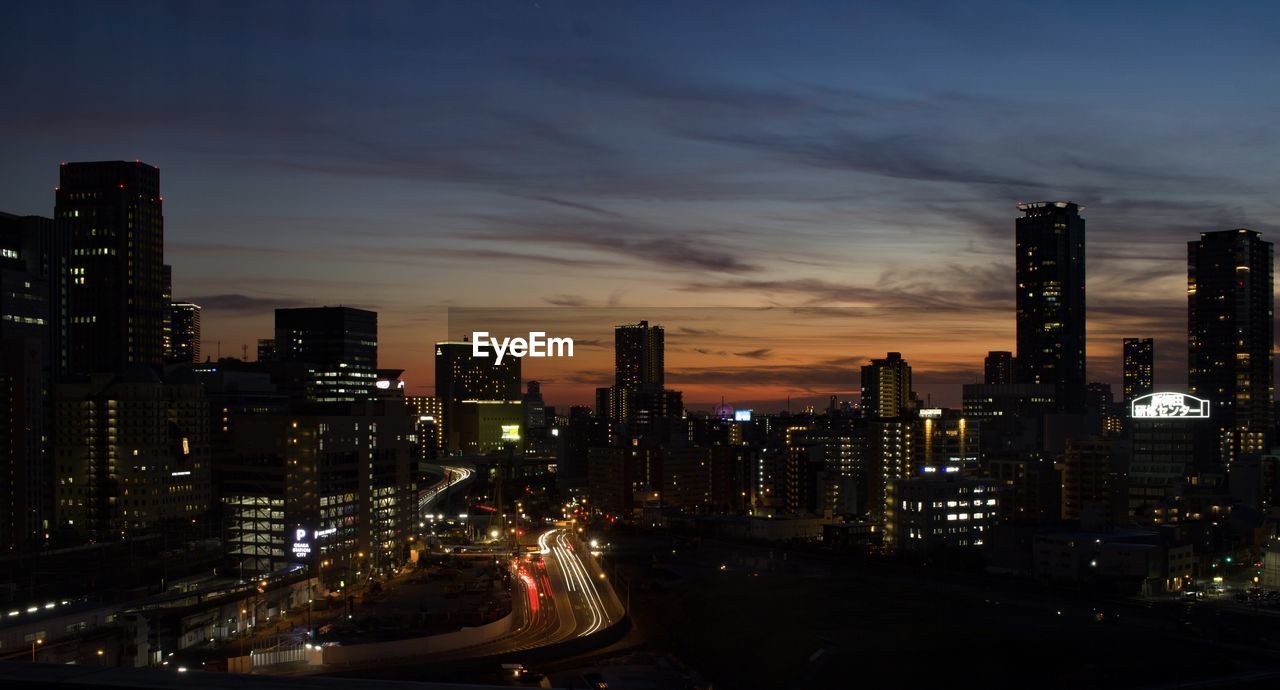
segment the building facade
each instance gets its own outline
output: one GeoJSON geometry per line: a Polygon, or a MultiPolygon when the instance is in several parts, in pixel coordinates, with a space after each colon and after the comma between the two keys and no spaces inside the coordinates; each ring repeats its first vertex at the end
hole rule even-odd
{"type": "Polygon", "coordinates": [[[158,168],[139,162],[110,161],[62,164],[56,196],[55,218],[69,227],[72,259],[69,299],[69,368],[77,373],[119,372],[132,365],[161,366],[164,360],[163,332],[168,313],[163,258],[164,227],[158,168]]]}
{"type": "Polygon", "coordinates": [[[136,365],[119,374],[96,374],[84,382],[58,384],[56,388],[54,463],[57,526],[63,530],[98,541],[113,540],[148,531],[203,522],[211,504],[210,414],[203,388],[195,379],[163,382],[151,367],[136,365]]]}
{"type": "Polygon", "coordinates": [[[275,361],[310,365],[313,369],[314,382],[311,388],[314,402],[350,402],[371,398],[377,377],[377,312],[347,307],[315,307],[309,308],[277,309],[275,313],[275,361]]]}
{"type": "Polygon", "coordinates": [[[1210,401],[1216,426],[1214,445],[1219,461],[1228,464],[1241,454],[1267,451],[1272,432],[1274,381],[1273,358],[1273,245],[1249,229],[1201,233],[1201,240],[1188,242],[1188,381],[1190,394],[1210,401]]]}
{"type": "Polygon", "coordinates": [[[1154,392],[1154,338],[1123,338],[1123,400],[1126,404],[1136,398],[1154,392]]]}
{"type": "Polygon", "coordinates": [[[1086,328],[1085,287],[1085,219],[1079,215],[1082,208],[1070,201],[1019,203],[1018,208],[1024,215],[1016,220],[1016,334],[1019,383],[1052,384],[1055,388],[1056,404],[1059,411],[1080,412],[1084,409],[1086,328]]]}

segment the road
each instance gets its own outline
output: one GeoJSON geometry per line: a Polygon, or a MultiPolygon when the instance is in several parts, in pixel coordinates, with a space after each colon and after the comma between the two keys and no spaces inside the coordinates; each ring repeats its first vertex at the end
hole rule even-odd
{"type": "Polygon", "coordinates": [[[496,656],[550,645],[589,635],[604,630],[622,617],[623,609],[599,565],[582,542],[569,529],[558,528],[545,531],[538,537],[539,557],[532,560],[513,559],[512,600],[515,627],[510,633],[486,643],[423,658],[417,661],[429,661],[496,656]]]}
{"type": "Polygon", "coordinates": [[[447,495],[449,490],[469,480],[474,473],[474,469],[457,466],[442,466],[444,473],[443,479],[431,487],[422,491],[419,496],[419,511],[421,516],[433,515],[439,512],[436,505],[437,499],[447,495]]]}

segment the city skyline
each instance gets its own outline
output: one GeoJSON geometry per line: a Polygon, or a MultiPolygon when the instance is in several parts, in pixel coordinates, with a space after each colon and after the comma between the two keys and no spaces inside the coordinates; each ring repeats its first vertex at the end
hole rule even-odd
{"type": "MultiPolygon", "coordinates": [[[[13,87],[28,95],[29,107],[0,116],[16,141],[0,182],[0,206],[14,213],[51,215],[57,161],[141,158],[165,171],[167,262],[175,266],[174,296],[203,306],[204,355],[236,356],[270,333],[274,308],[346,304],[380,312],[384,361],[403,367],[414,391],[430,392],[432,344],[449,337],[442,318],[448,306],[857,306],[934,310],[971,309],[972,338],[941,344],[907,322],[891,346],[834,348],[807,362],[786,360],[781,334],[760,331],[743,351],[768,351],[753,362],[768,400],[857,389],[857,361],[843,380],[805,387],[768,384],[778,366],[811,369],[899,349],[913,364],[919,381],[945,386],[981,379],[982,358],[988,350],[1014,350],[1012,247],[1016,202],[1063,199],[1081,204],[1089,221],[1089,378],[1119,385],[1122,337],[1157,338],[1157,385],[1185,385],[1185,244],[1204,232],[1246,227],[1272,237],[1276,204],[1266,193],[1277,141],[1265,127],[1278,105],[1268,89],[1234,89],[1232,79],[1273,52],[1260,30],[1272,8],[1242,7],[1208,17],[1192,6],[1166,5],[1161,15],[1091,4],[1073,8],[1081,49],[1063,53],[1040,47],[1015,8],[986,5],[963,17],[936,8],[802,9],[797,22],[818,33],[800,48],[764,5],[704,6],[681,13],[689,29],[665,36],[666,55],[647,50],[645,30],[668,22],[672,8],[656,6],[624,20],[609,9],[565,14],[529,5],[361,14],[369,32],[350,26],[346,11],[311,12],[308,29],[286,28],[287,9],[213,12],[133,5],[102,17],[51,7],[14,10],[20,40],[3,49],[13,87]],[[98,24],[125,24],[180,59],[154,64],[136,47],[101,49],[98,24]],[[1235,37],[1229,45],[1184,43],[1172,50],[1161,32],[1128,32],[1153,20],[1180,34],[1212,26],[1235,37]],[[875,29],[906,26],[933,54],[885,43],[875,29]],[[1148,74],[1148,53],[1174,63],[1180,82],[1148,74]],[[706,29],[730,15],[741,32],[705,42],[706,29]],[[65,54],[43,39],[55,24],[74,39],[65,54]],[[136,67],[137,79],[112,91],[109,71],[136,67]],[[970,35],[986,36],[991,52],[967,53],[970,35]],[[864,40],[835,40],[843,28],[864,40]]],[[[591,402],[549,384],[545,393],[552,403],[591,402]]],[[[719,400],[712,390],[690,403],[719,400]]]]}
{"type": "Polygon", "coordinates": [[[0,188],[0,663],[0,677],[19,684],[139,687],[514,687],[763,690],[871,685],[1024,687],[1257,687],[1280,678],[1280,411],[1276,397],[1275,239],[1280,233],[1276,170],[1280,4],[1113,4],[760,2],[612,3],[566,0],[181,2],[56,0],[6,7],[0,188]]]}

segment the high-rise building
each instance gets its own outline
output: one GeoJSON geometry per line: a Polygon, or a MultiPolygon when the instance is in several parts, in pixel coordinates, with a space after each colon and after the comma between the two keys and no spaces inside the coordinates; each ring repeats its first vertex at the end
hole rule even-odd
{"type": "Polygon", "coordinates": [[[1025,215],[1016,221],[1016,330],[1018,377],[1020,383],[1054,384],[1057,409],[1068,412],[1080,412],[1084,409],[1086,332],[1085,281],[1085,219],[1079,215],[1082,208],[1070,201],[1019,203],[1018,208],[1025,215]]]}
{"type": "Polygon", "coordinates": [[[1217,434],[1214,444],[1217,456],[1226,464],[1241,454],[1266,451],[1272,430],[1274,381],[1273,356],[1273,245],[1248,228],[1202,233],[1200,240],[1188,242],[1188,377],[1190,394],[1210,400],[1211,417],[1216,420],[1217,434]]]}
{"type": "Polygon", "coordinates": [[[404,400],[390,398],[324,406],[303,414],[270,413],[245,415],[238,420],[233,442],[219,462],[218,492],[223,518],[224,545],[238,575],[252,575],[273,572],[297,563],[316,566],[330,587],[364,567],[380,568],[399,564],[407,554],[408,538],[416,532],[418,501],[416,485],[418,462],[410,441],[412,422],[404,400]]]}
{"type": "Polygon", "coordinates": [[[442,400],[433,396],[406,396],[405,399],[415,423],[415,436],[414,440],[417,444],[419,460],[434,463],[444,443],[444,427],[443,423],[444,411],[442,400]]]}
{"type": "Polygon", "coordinates": [[[866,501],[867,511],[873,522],[884,518],[888,485],[895,480],[910,475],[913,452],[911,374],[911,368],[898,352],[889,352],[886,358],[873,360],[861,369],[861,402],[863,417],[869,419],[867,433],[868,459],[867,476],[868,496],[866,501]]]}
{"type": "Polygon", "coordinates": [[[148,366],[136,365],[119,374],[96,374],[82,382],[59,384],[56,389],[55,439],[56,515],[59,528],[98,540],[110,540],[171,525],[190,526],[207,515],[211,501],[210,414],[203,386],[194,379],[165,382],[148,366]]]}
{"type": "Polygon", "coordinates": [[[1137,398],[1154,392],[1154,338],[1123,338],[1123,388],[1124,400],[1126,404],[1137,398]]]}
{"type": "Polygon", "coordinates": [[[863,365],[861,372],[861,401],[863,416],[869,418],[895,418],[904,416],[911,406],[911,368],[898,352],[889,352],[885,359],[873,359],[869,365],[863,365]]]}
{"type": "Polygon", "coordinates": [[[162,328],[162,350],[165,362],[169,362],[172,352],[172,315],[171,311],[172,305],[172,266],[165,263],[162,267],[162,301],[171,308],[165,314],[165,318],[162,328]]]}
{"type": "Polygon", "coordinates": [[[453,450],[477,446],[479,438],[463,438],[464,425],[467,429],[479,429],[489,421],[502,424],[509,411],[508,403],[514,404],[517,410],[516,417],[519,424],[521,393],[521,358],[507,356],[499,364],[493,349],[482,349],[481,356],[476,356],[471,341],[436,342],[435,359],[435,397],[441,400],[443,408],[443,434],[447,448],[453,450]],[[499,407],[487,405],[483,410],[471,403],[505,403],[499,407]],[[464,410],[464,403],[469,403],[468,409],[464,410]]]}
{"type": "Polygon", "coordinates": [[[75,373],[118,372],[134,364],[157,366],[163,365],[163,332],[168,313],[163,258],[164,228],[158,169],[140,162],[111,161],[62,164],[57,192],[55,218],[71,227],[72,275],[69,304],[70,369],[75,373]]]}
{"type": "Polygon", "coordinates": [[[1012,352],[1004,351],[989,351],[984,361],[984,385],[1007,385],[1015,382],[1015,360],[1012,352]]]}
{"type": "MultiPolygon", "coordinates": [[[[1130,420],[1132,446],[1127,474],[1128,488],[1128,510],[1130,515],[1155,521],[1156,510],[1167,500],[1173,500],[1197,470],[1214,468],[1197,467],[1197,453],[1216,458],[1212,433],[1205,435],[1204,428],[1212,425],[1214,413],[1210,402],[1208,418],[1190,415],[1178,417],[1138,416],[1130,420]]],[[[1201,401],[1183,398],[1182,403],[1193,409],[1201,401]]]]}
{"type": "Polygon", "coordinates": [[[61,376],[67,361],[66,336],[70,254],[66,229],[51,219],[32,216],[23,217],[0,213],[0,552],[26,549],[40,545],[49,532],[53,517],[53,489],[48,437],[52,432],[52,385],[61,376]]]}
{"type": "Polygon", "coordinates": [[[167,363],[195,363],[201,360],[201,306],[187,302],[171,302],[168,333],[167,337],[168,343],[166,357],[167,363]]]}
{"type": "Polygon", "coordinates": [[[377,378],[377,312],[347,307],[315,307],[308,308],[276,309],[275,314],[276,359],[281,362],[303,363],[313,367],[313,396],[317,402],[351,402],[371,397],[377,378]]]}
{"type": "Polygon", "coordinates": [[[651,327],[647,321],[641,321],[636,324],[622,325],[615,327],[615,385],[619,390],[635,392],[658,392],[664,388],[664,328],[657,325],[651,327]]]}
{"type": "Polygon", "coordinates": [[[657,419],[679,413],[671,406],[672,399],[664,392],[664,330],[662,326],[650,326],[647,320],[615,327],[615,382],[608,396],[610,419],[628,422],[642,432],[650,430],[657,419]]]}

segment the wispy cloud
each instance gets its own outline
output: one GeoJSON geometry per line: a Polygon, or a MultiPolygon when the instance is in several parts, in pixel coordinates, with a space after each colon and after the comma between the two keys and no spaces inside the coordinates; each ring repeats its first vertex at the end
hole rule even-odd
{"type": "Polygon", "coordinates": [[[287,298],[273,297],[269,298],[257,297],[242,294],[229,293],[225,294],[205,295],[191,298],[191,301],[199,305],[205,310],[231,312],[240,315],[256,314],[270,312],[278,308],[291,308],[309,306],[314,305],[310,301],[287,298]]]}

